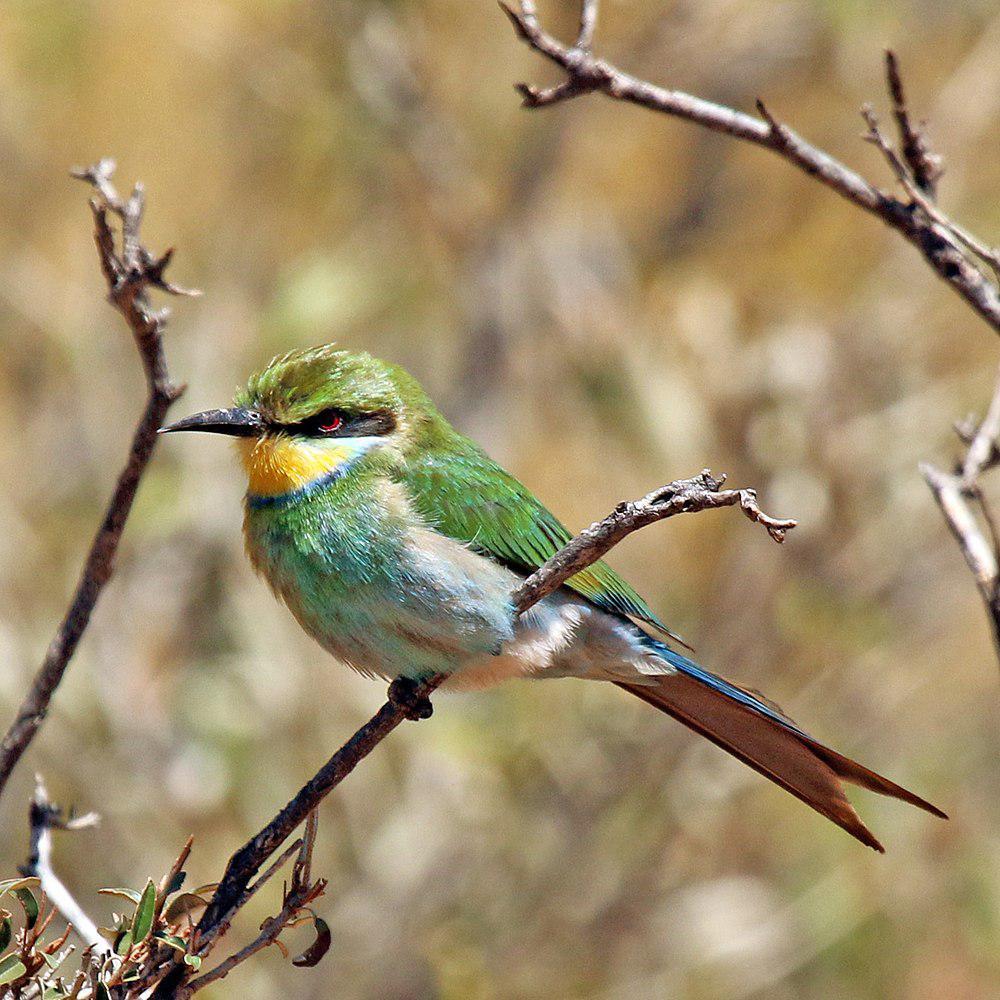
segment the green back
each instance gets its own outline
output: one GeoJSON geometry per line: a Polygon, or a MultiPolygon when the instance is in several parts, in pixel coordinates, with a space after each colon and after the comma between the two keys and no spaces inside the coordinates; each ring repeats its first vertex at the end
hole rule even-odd
{"type": "MultiPolygon", "coordinates": [[[[571,534],[525,486],[488,457],[477,445],[450,430],[430,447],[414,449],[408,458],[404,477],[419,512],[442,532],[517,571],[531,574],[573,538],[571,534]]],[[[675,638],[636,591],[601,560],[569,579],[565,585],[604,610],[638,619],[675,638]]]]}

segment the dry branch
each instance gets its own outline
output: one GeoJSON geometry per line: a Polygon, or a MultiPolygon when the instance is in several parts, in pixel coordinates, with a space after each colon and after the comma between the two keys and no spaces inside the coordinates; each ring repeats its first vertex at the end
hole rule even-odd
{"type": "Polygon", "coordinates": [[[921,470],[974,577],[987,613],[997,654],[1000,659],[1000,541],[996,519],[981,487],[980,476],[1000,462],[1000,372],[998,374],[993,396],[986,415],[980,423],[971,419],[956,427],[956,431],[967,447],[966,453],[953,472],[946,472],[928,463],[921,464],[921,470]]]}
{"type": "Polygon", "coordinates": [[[52,833],[53,829],[78,830],[96,826],[100,818],[93,812],[78,817],[64,816],[61,810],[51,802],[41,776],[36,775],[36,788],[29,807],[30,844],[28,861],[22,868],[23,874],[38,877],[44,895],[86,946],[99,956],[111,953],[110,945],[100,934],[97,927],[54,871],[52,863],[52,833]]]}
{"type": "Polygon", "coordinates": [[[73,173],[96,188],[97,196],[90,201],[95,223],[95,237],[102,269],[108,284],[110,301],[126,319],[137,347],[148,385],[148,399],[134,432],[128,455],[87,556],[70,605],[51,642],[30,689],[0,745],[0,793],[45,718],[51,700],[88,625],[99,596],[112,575],[118,546],[139,485],[155,446],[158,431],[171,404],[181,395],[183,388],[170,379],[163,347],[163,332],[168,314],[166,310],[154,311],[148,301],[147,290],[155,287],[172,294],[194,294],[167,282],[164,275],[173,250],[155,258],[139,241],[144,202],[143,188],[138,184],[127,199],[121,199],[110,182],[115,162],[106,159],[93,166],[73,173]],[[122,225],[121,250],[116,249],[109,218],[117,215],[122,225]]]}
{"type": "MultiPolygon", "coordinates": [[[[553,87],[540,88],[524,83],[515,85],[527,108],[541,108],[591,91],[695,123],[716,132],[768,149],[885,223],[914,245],[934,271],[1000,334],[1000,288],[977,266],[977,255],[993,266],[992,251],[979,239],[970,244],[965,233],[936,208],[932,214],[924,207],[931,202],[923,190],[931,175],[931,162],[924,143],[917,152],[894,55],[887,62],[890,90],[894,79],[899,85],[898,93],[893,93],[894,105],[905,118],[911,148],[907,154],[919,172],[915,187],[925,199],[904,201],[888,194],[833,157],[807,142],[758,103],[759,118],[681,91],[668,89],[636,78],[578,45],[566,45],[541,27],[533,0],[524,0],[511,7],[501,0],[500,6],[508,16],[520,40],[563,71],[565,80],[553,87]]],[[[592,32],[597,5],[591,0],[587,5],[592,32]]]]}
{"type": "MultiPolygon", "coordinates": [[[[278,914],[264,921],[260,933],[256,939],[239,951],[226,959],[210,971],[188,983],[176,993],[178,1000],[185,1000],[199,990],[220,980],[254,954],[271,944],[276,944],[282,931],[325,890],[326,882],[321,879],[314,882],[311,875],[312,854],[314,849],[318,825],[317,813],[313,811],[307,816],[305,836],[293,846],[297,851],[297,858],[293,868],[290,884],[284,893],[283,904],[278,914]]],[[[248,896],[284,863],[287,856],[292,852],[290,848],[257,883],[248,890],[248,896]]]]}
{"type": "MultiPolygon", "coordinates": [[[[581,0],[581,35],[574,46],[565,45],[541,27],[533,0],[521,0],[513,7],[499,0],[521,41],[563,71],[565,80],[545,89],[522,83],[514,85],[528,108],[541,108],[592,91],[690,122],[770,150],[869,214],[874,215],[916,247],[928,264],[994,331],[1000,333],[1000,251],[952,220],[936,203],[937,183],[942,173],[942,159],[931,150],[921,125],[915,125],[906,98],[898,59],[892,51],[885,52],[886,84],[899,137],[899,152],[883,132],[873,108],[866,104],[861,110],[868,129],[865,138],[878,148],[906,197],[905,201],[887,194],[835,158],[813,146],[773,116],[760,99],[756,103],[760,118],[678,91],[661,87],[633,77],[592,53],[579,39],[591,40],[596,26],[596,0],[581,0]]],[[[979,475],[998,460],[1000,425],[1000,383],[984,422],[966,433],[969,449],[961,469],[951,475],[926,464],[920,467],[972,571],[990,617],[997,653],[1000,658],[1000,551],[996,524],[979,486],[979,475]]]]}
{"type": "Polygon", "coordinates": [[[903,157],[919,190],[933,201],[936,195],[936,185],[943,172],[942,158],[932,151],[923,132],[923,122],[919,127],[913,124],[905,94],[898,59],[894,52],[890,51],[886,53],[886,67],[887,85],[893,105],[893,112],[901,142],[903,157]]]}
{"type": "MultiPolygon", "coordinates": [[[[280,846],[318,805],[377,745],[406,719],[426,718],[430,714],[429,696],[446,678],[438,674],[414,686],[402,698],[396,681],[390,687],[390,699],[342,746],[267,825],[234,854],[216,891],[196,929],[192,944],[197,954],[207,953],[255,889],[250,881],[280,846]]],[[[521,614],[561,586],[566,580],[598,560],[623,538],[645,526],[683,513],[737,506],[753,521],[761,524],[775,541],[781,542],[796,521],[773,518],[760,510],[754,490],[723,490],[725,476],[715,477],[707,469],[695,477],[670,483],[637,500],[619,504],[607,517],[585,529],[520,585],[510,596],[516,614],[521,614]]],[[[190,970],[176,962],[152,995],[159,1000],[185,996],[183,983],[190,970]]]]}

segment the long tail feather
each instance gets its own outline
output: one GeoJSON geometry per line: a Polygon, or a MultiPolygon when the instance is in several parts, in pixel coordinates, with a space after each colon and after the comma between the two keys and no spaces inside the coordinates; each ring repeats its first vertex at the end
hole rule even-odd
{"type": "Polygon", "coordinates": [[[775,707],[757,695],[707,671],[664,646],[662,650],[678,671],[638,683],[616,682],[622,688],[693,729],[812,807],[869,847],[881,852],[885,849],[865,825],[847,798],[841,781],[849,782],[909,803],[945,819],[944,812],[913,793],[811,738],[775,707]]]}

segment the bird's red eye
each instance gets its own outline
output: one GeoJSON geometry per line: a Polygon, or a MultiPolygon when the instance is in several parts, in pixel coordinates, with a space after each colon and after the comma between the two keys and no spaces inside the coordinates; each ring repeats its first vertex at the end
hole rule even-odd
{"type": "Polygon", "coordinates": [[[318,428],[321,433],[329,434],[334,432],[342,426],[343,422],[341,415],[333,411],[329,411],[320,415],[319,419],[318,428]]]}

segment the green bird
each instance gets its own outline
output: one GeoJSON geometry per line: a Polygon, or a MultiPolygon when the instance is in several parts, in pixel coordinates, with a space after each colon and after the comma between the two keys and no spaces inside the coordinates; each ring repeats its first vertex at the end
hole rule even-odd
{"type": "Polygon", "coordinates": [[[607,565],[599,561],[518,617],[509,598],[513,589],[571,539],[570,533],[524,485],[489,458],[481,448],[452,428],[414,378],[397,365],[328,345],[287,353],[251,377],[231,408],[201,412],[167,427],[164,431],[202,431],[235,436],[248,478],[243,532],[250,561],[311,637],[343,663],[364,674],[407,686],[435,674],[446,674],[445,688],[482,687],[510,678],[574,677],[613,683],[688,726],[796,796],[873,849],[884,850],[847,800],[842,780],[906,801],[941,817],[945,814],[925,800],[813,739],[769,701],[706,670],[666,644],[671,634],[638,593],[607,565]]]}

